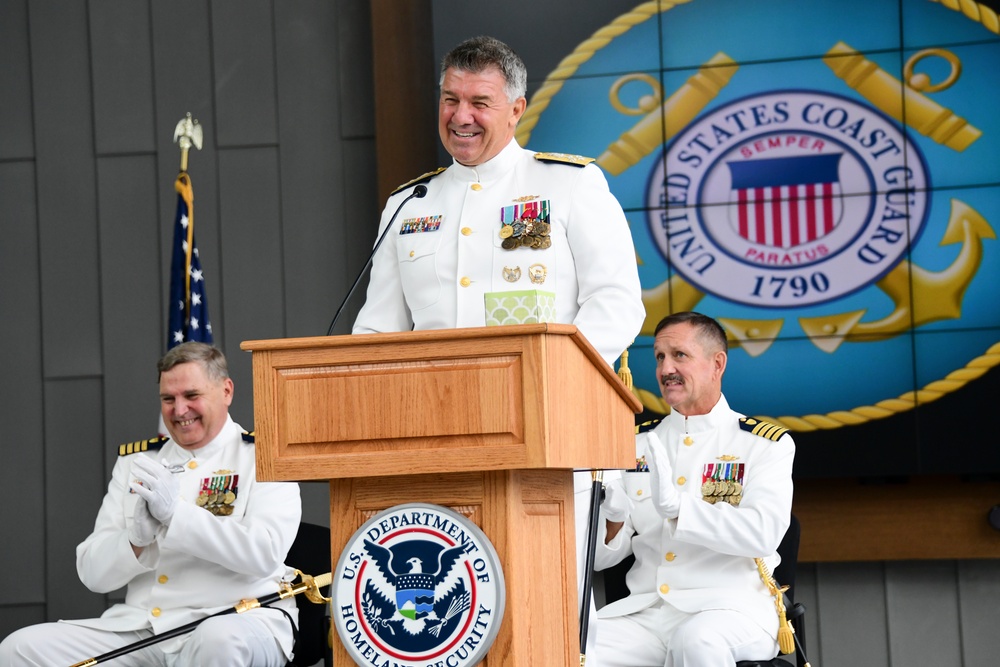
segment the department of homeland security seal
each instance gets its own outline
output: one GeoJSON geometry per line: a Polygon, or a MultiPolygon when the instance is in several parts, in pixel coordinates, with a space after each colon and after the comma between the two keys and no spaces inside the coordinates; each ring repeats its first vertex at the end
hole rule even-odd
{"type": "Polygon", "coordinates": [[[343,645],[357,664],[381,667],[463,667],[481,662],[495,639],[503,617],[505,601],[504,577],[493,545],[475,524],[452,510],[432,504],[412,503],[391,507],[360,526],[344,549],[334,573],[333,619],[343,645]]]}

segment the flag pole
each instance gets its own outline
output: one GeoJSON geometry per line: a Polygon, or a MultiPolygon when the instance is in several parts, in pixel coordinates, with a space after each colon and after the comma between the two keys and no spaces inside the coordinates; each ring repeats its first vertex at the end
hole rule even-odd
{"type": "Polygon", "coordinates": [[[327,573],[313,577],[296,570],[301,579],[299,584],[282,583],[278,592],[256,599],[244,599],[234,606],[178,627],[74,664],[70,667],[90,667],[173,637],[192,631],[197,625],[210,618],[235,613],[239,614],[257,608],[264,607],[274,602],[304,593],[311,603],[319,604],[328,603],[331,599],[323,596],[320,589],[332,583],[332,573],[327,573]]]}

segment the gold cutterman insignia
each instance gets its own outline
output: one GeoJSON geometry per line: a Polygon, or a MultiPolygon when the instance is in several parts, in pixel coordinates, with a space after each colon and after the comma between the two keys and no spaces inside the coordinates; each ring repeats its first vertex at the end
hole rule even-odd
{"type": "Polygon", "coordinates": [[[530,281],[534,284],[542,284],[545,282],[547,275],[547,269],[544,265],[536,263],[528,267],[528,273],[530,281]]]}

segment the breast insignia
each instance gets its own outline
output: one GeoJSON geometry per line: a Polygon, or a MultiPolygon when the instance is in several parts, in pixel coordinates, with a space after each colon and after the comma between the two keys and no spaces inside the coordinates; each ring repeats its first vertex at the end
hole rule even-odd
{"type": "Polygon", "coordinates": [[[161,436],[150,439],[132,442],[120,445],[118,449],[118,454],[120,457],[130,455],[134,453],[159,450],[166,442],[169,438],[161,436]]]}
{"type": "Polygon", "coordinates": [[[534,154],[534,158],[540,162],[549,163],[555,163],[571,165],[579,167],[583,167],[595,161],[594,158],[571,154],[547,152],[539,152],[534,154]]]}
{"type": "Polygon", "coordinates": [[[395,188],[390,194],[390,196],[395,194],[410,187],[429,181],[434,177],[445,171],[448,167],[441,167],[433,171],[428,172],[395,188]]]}
{"type": "Polygon", "coordinates": [[[752,418],[746,417],[739,420],[741,429],[770,440],[776,441],[789,430],[788,429],[769,422],[752,418]]]}

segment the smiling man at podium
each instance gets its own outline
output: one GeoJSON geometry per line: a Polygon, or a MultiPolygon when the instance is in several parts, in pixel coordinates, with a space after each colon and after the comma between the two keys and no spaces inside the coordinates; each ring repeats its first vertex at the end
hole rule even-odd
{"type": "MultiPolygon", "coordinates": [[[[386,242],[375,252],[366,301],[354,324],[353,334],[482,326],[520,322],[553,322],[574,324],[610,366],[632,342],[645,318],[633,244],[626,219],[601,170],[588,158],[558,153],[537,153],[521,148],[514,139],[516,126],[526,107],[526,69],[521,59],[506,44],[489,37],[477,37],[461,43],[444,57],[441,68],[438,126],[441,141],[453,160],[452,164],[401,186],[389,197],[380,222],[380,237],[386,242]]],[[[589,473],[576,473],[578,562],[582,562],[590,481],[589,473]]]]}

